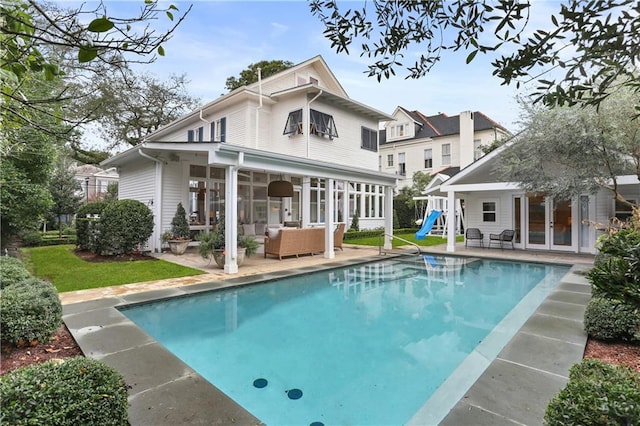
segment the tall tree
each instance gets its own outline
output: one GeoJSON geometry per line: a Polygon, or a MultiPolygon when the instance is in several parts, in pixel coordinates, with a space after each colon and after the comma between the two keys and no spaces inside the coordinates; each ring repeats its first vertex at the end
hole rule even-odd
{"type": "Polygon", "coordinates": [[[227,78],[225,88],[231,91],[243,86],[251,84],[258,81],[258,69],[260,69],[261,77],[265,78],[292,67],[294,65],[291,61],[277,60],[272,60],[270,61],[265,60],[249,65],[246,70],[241,71],[237,78],[232,76],[227,78]]]}
{"type": "Polygon", "coordinates": [[[64,215],[74,215],[82,203],[82,197],[80,193],[82,189],[79,182],[75,179],[75,174],[70,167],[70,161],[62,157],[57,162],[56,167],[49,183],[49,189],[53,202],[51,213],[57,217],[58,223],[59,235],[62,236],[62,229],[61,222],[64,215]]]}
{"type": "Polygon", "coordinates": [[[640,103],[640,94],[628,88],[624,90],[616,90],[597,107],[591,106],[583,107],[573,106],[547,108],[525,105],[526,116],[524,120],[525,130],[515,137],[519,140],[504,152],[499,167],[499,172],[506,181],[519,182],[525,191],[540,192],[565,199],[587,193],[593,193],[600,188],[606,188],[612,191],[618,201],[626,202],[618,188],[618,176],[635,175],[640,179],[640,123],[633,106],[640,103]]]}
{"type": "Polygon", "coordinates": [[[361,8],[348,8],[341,10],[337,0],[310,0],[311,11],[325,26],[324,34],[336,51],[348,54],[352,45],[361,46],[361,55],[371,59],[367,74],[380,80],[395,75],[396,69],[405,67],[408,72],[407,78],[420,78],[429,72],[447,50],[467,52],[467,62],[471,62],[478,53],[508,52],[493,60],[494,74],[505,84],[515,83],[517,87],[530,81],[537,80],[536,100],[542,100],[546,105],[599,104],[610,92],[609,88],[616,81],[640,91],[637,66],[640,55],[640,3],[636,0],[564,0],[557,2],[558,12],[551,15],[547,27],[538,29],[531,29],[531,2],[511,0],[477,1],[462,0],[442,1],[420,1],[408,0],[392,1],[374,0],[365,2],[361,8]],[[549,74],[552,70],[564,72],[564,76],[556,80],[549,74]]]}
{"type": "Polygon", "coordinates": [[[96,91],[88,102],[84,103],[84,108],[92,111],[93,118],[98,118],[102,132],[106,139],[110,141],[110,148],[123,143],[129,146],[134,146],[141,142],[147,134],[176,119],[185,113],[196,108],[200,104],[199,100],[189,95],[186,88],[188,81],[184,75],[179,76],[171,75],[167,81],[161,81],[151,74],[138,74],[124,67],[119,75],[101,78],[96,91]]]}
{"type": "MultiPolygon", "coordinates": [[[[190,8],[174,22],[174,14],[179,10],[174,6],[151,0],[140,0],[141,10],[135,16],[117,17],[109,14],[106,5],[101,2],[94,8],[83,2],[78,8],[64,9],[34,0],[9,0],[0,2],[0,41],[3,47],[0,56],[0,73],[1,93],[3,102],[13,101],[11,108],[3,108],[0,113],[3,122],[11,121],[24,125],[37,125],[30,115],[34,112],[42,112],[44,105],[74,97],[64,89],[44,97],[27,96],[23,89],[24,80],[28,73],[40,73],[45,80],[52,80],[81,65],[82,74],[102,73],[106,70],[117,68],[131,62],[141,62],[146,63],[154,61],[157,55],[164,55],[163,45],[171,36],[176,27],[183,21],[190,8]],[[175,23],[165,31],[156,31],[148,25],[163,15],[175,23]],[[73,59],[68,58],[73,53],[73,59]]],[[[55,117],[77,125],[83,123],[83,116],[74,119],[58,110],[55,117]]]]}

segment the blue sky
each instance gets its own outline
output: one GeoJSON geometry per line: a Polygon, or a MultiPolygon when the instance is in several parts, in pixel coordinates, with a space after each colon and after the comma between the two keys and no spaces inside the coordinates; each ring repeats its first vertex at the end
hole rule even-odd
{"type": "MultiPolygon", "coordinates": [[[[183,23],[177,28],[172,39],[164,45],[166,55],[140,69],[162,78],[172,74],[186,74],[190,81],[189,92],[206,103],[226,92],[224,85],[228,76],[236,76],[250,64],[262,60],[288,60],[296,64],[318,55],[322,56],[351,98],[390,114],[398,105],[430,115],[443,112],[453,116],[464,110],[480,111],[511,130],[516,130],[519,110],[515,97],[517,92],[514,86],[502,86],[497,78],[492,75],[491,58],[480,55],[469,65],[465,64],[466,52],[448,54],[428,75],[418,80],[405,79],[406,71],[399,69],[396,76],[380,82],[374,77],[366,77],[367,59],[354,50],[350,55],[336,53],[322,34],[324,27],[316,17],[312,16],[306,1],[292,0],[288,1],[224,1],[162,2],[175,5],[181,10],[186,10],[191,3],[193,8],[183,23]]],[[[104,0],[110,15],[123,15],[141,7],[142,0],[130,1],[104,0]]],[[[361,1],[342,2],[347,7],[360,7],[365,3],[361,1]]],[[[162,19],[151,24],[161,29],[169,21],[162,19]]],[[[58,2],[73,7],[78,2],[58,2]]],[[[549,19],[548,12],[536,17],[549,19]]],[[[543,3],[550,6],[556,2],[543,3]]]]}

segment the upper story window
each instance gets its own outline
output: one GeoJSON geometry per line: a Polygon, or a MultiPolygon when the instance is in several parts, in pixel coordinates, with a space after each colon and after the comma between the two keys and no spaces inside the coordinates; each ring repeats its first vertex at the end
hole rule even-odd
{"type": "Polygon", "coordinates": [[[194,130],[188,130],[187,135],[187,141],[190,142],[200,142],[204,140],[204,127],[200,127],[194,130]]]}
{"type": "Polygon", "coordinates": [[[474,139],[473,143],[474,145],[474,161],[477,160],[483,156],[483,152],[481,143],[481,139],[474,139]]]}
{"type": "Polygon", "coordinates": [[[398,156],[398,173],[403,176],[406,175],[406,166],[405,153],[399,153],[398,156]]]}
{"type": "Polygon", "coordinates": [[[332,116],[312,109],[310,111],[310,133],[315,135],[322,136],[328,136],[330,140],[338,136],[334,120],[332,116]]]}
{"type": "Polygon", "coordinates": [[[395,125],[390,128],[390,137],[393,138],[402,137],[406,135],[407,125],[405,124],[398,124],[400,125],[395,125]]]}
{"type": "Polygon", "coordinates": [[[302,128],[303,124],[302,117],[302,109],[290,112],[282,135],[286,135],[303,134],[302,128]]]}
{"type": "Polygon", "coordinates": [[[424,152],[424,168],[427,169],[433,168],[433,166],[432,149],[425,149],[424,152]]]}
{"type": "Polygon", "coordinates": [[[393,154],[388,154],[387,157],[387,161],[388,167],[392,167],[394,163],[394,158],[393,154]]]}
{"type": "Polygon", "coordinates": [[[450,165],[451,163],[451,144],[443,144],[442,147],[442,165],[450,165]]]}
{"type": "Polygon", "coordinates": [[[226,117],[223,117],[210,123],[210,129],[211,141],[220,142],[226,142],[226,117]]]}
{"type": "Polygon", "coordinates": [[[378,132],[375,130],[367,128],[363,126],[361,128],[361,148],[372,151],[377,152],[378,145],[377,140],[378,132]]]}

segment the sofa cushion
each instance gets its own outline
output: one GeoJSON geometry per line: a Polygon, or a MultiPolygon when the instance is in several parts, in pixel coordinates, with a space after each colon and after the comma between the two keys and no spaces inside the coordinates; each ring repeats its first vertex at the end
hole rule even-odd
{"type": "Polygon", "coordinates": [[[243,234],[243,235],[247,236],[251,236],[256,235],[256,229],[255,224],[242,224],[243,234]]]}
{"type": "Polygon", "coordinates": [[[281,229],[279,228],[268,228],[267,233],[268,231],[268,236],[270,239],[274,239],[277,238],[281,229]]]}

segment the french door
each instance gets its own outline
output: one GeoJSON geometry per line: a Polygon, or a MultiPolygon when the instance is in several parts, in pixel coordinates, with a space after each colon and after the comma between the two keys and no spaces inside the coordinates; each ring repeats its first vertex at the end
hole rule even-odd
{"type": "Polygon", "coordinates": [[[575,216],[575,207],[571,200],[563,200],[530,193],[527,197],[527,204],[526,217],[527,229],[525,239],[527,247],[552,250],[573,250],[576,239],[574,235],[573,217],[575,216]]]}

